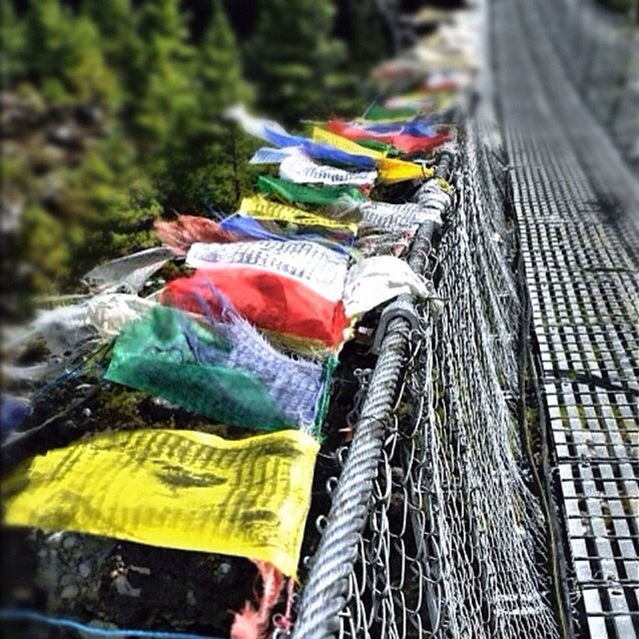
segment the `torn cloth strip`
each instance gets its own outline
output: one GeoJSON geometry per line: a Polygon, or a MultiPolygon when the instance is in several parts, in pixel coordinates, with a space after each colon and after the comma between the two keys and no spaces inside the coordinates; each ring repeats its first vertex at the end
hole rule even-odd
{"type": "Polygon", "coordinates": [[[310,157],[326,162],[366,169],[373,169],[375,164],[368,154],[352,153],[327,144],[318,143],[303,136],[291,135],[277,123],[272,121],[254,117],[247,113],[243,107],[233,107],[227,111],[227,115],[238,121],[246,132],[271,143],[280,148],[299,148],[310,157]]]}
{"type": "Polygon", "coordinates": [[[348,257],[334,252],[313,242],[300,241],[290,242],[278,242],[267,240],[261,240],[253,242],[241,242],[233,244],[212,244],[196,243],[190,249],[186,258],[186,263],[193,268],[206,269],[226,269],[233,265],[258,269],[275,273],[296,279],[330,301],[337,301],[341,299],[348,266],[348,257]]]}
{"type": "Polygon", "coordinates": [[[285,429],[287,425],[283,412],[258,378],[253,373],[221,366],[199,363],[191,359],[183,359],[184,349],[158,346],[159,339],[148,325],[133,323],[122,334],[115,345],[113,356],[105,379],[150,393],[196,414],[234,426],[267,430],[285,429]]]}
{"type": "Polygon", "coordinates": [[[353,172],[330,166],[317,164],[306,155],[299,153],[290,153],[280,162],[280,177],[296,183],[322,184],[333,185],[346,184],[358,186],[373,186],[378,173],[374,170],[353,172]]]}
{"type": "Polygon", "coordinates": [[[320,342],[332,348],[341,344],[346,337],[350,323],[344,313],[342,302],[331,302],[297,280],[260,269],[228,266],[223,269],[198,270],[193,276],[178,278],[167,284],[159,297],[162,303],[197,313],[203,313],[202,307],[196,299],[204,299],[208,310],[215,314],[219,313],[219,296],[216,291],[226,297],[236,310],[252,324],[259,328],[304,339],[320,342]]]}
{"type": "Polygon", "coordinates": [[[385,255],[366,258],[356,264],[349,270],[344,295],[344,303],[345,311],[348,317],[357,317],[383,303],[405,293],[424,298],[431,294],[431,290],[424,280],[417,275],[406,262],[394,256],[385,255]]]}
{"type": "Polygon", "coordinates": [[[243,198],[239,209],[239,213],[246,213],[257,219],[274,220],[306,226],[325,228],[336,231],[347,232],[354,236],[357,231],[357,223],[337,220],[331,218],[318,212],[308,212],[302,209],[266,199],[260,195],[243,198]]]}
{"type": "MultiPolygon", "coordinates": [[[[251,372],[263,383],[282,411],[288,423],[299,426],[305,430],[320,435],[322,415],[320,415],[324,393],[332,371],[332,367],[323,367],[318,363],[299,357],[292,358],[275,349],[243,318],[236,313],[231,313],[230,321],[218,325],[220,330],[232,342],[232,348],[225,363],[230,367],[251,372]]],[[[227,311],[224,316],[229,316],[227,311]]]]}
{"type": "Polygon", "coordinates": [[[300,358],[292,359],[276,351],[243,319],[228,309],[222,315],[226,321],[219,321],[210,316],[210,322],[205,326],[173,308],[158,306],[146,317],[125,327],[115,344],[111,364],[106,374],[107,379],[153,393],[183,407],[236,426],[272,429],[284,426],[310,426],[314,424],[322,389],[322,369],[320,365],[300,358]],[[196,383],[202,389],[208,388],[209,397],[198,397],[196,383]],[[259,400],[266,401],[263,406],[253,404],[259,400]],[[187,372],[193,373],[194,378],[190,379],[187,372]],[[181,366],[184,377],[179,377],[181,366]],[[166,370],[166,379],[161,377],[166,370]]]}
{"type": "Polygon", "coordinates": [[[168,247],[154,247],[105,263],[94,268],[84,275],[83,280],[94,292],[105,292],[111,289],[122,289],[129,293],[136,293],[140,291],[147,280],[165,264],[176,256],[168,247]]]}
{"type": "Polygon", "coordinates": [[[426,152],[438,147],[450,139],[448,135],[435,133],[429,136],[420,136],[410,135],[402,132],[398,133],[391,132],[383,133],[378,133],[355,126],[339,120],[331,120],[328,124],[329,130],[352,140],[356,140],[371,139],[389,143],[403,152],[403,153],[410,154],[418,152],[426,152]]]}
{"type": "Polygon", "coordinates": [[[38,316],[32,323],[31,334],[43,338],[48,348],[53,355],[60,355],[66,352],[73,352],[81,345],[92,340],[101,339],[107,340],[117,335],[124,324],[131,320],[138,319],[156,305],[156,303],[136,295],[120,293],[102,293],[80,303],[40,312],[38,316]]]}
{"type": "Polygon", "coordinates": [[[232,441],[201,432],[163,429],[143,429],[102,434],[35,457],[19,465],[1,482],[6,525],[28,526],[53,531],[72,531],[106,536],[150,545],[194,551],[237,555],[271,562],[286,575],[295,575],[309,502],[318,443],[310,436],[298,431],[286,431],[232,441]]]}
{"type": "Polygon", "coordinates": [[[187,215],[179,215],[175,221],[165,221],[157,220],[154,225],[154,230],[161,241],[168,246],[178,255],[185,255],[191,245],[195,242],[212,242],[229,243],[239,241],[245,238],[240,234],[223,229],[218,222],[204,217],[187,215]]]}

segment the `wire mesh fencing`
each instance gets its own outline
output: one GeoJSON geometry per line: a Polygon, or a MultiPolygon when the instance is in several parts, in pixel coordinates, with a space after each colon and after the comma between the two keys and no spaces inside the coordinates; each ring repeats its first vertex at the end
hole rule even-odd
{"type": "MultiPolygon", "coordinates": [[[[535,492],[517,415],[517,395],[521,363],[517,354],[521,307],[513,267],[513,239],[504,215],[504,195],[499,156],[481,141],[485,136],[472,126],[459,141],[454,179],[456,195],[440,240],[425,248],[424,273],[436,282],[438,302],[416,306],[420,322],[408,335],[409,346],[403,364],[404,371],[390,418],[385,420],[380,454],[363,534],[357,538],[357,556],[343,593],[336,593],[335,587],[314,590],[315,607],[301,606],[297,628],[310,628],[309,620],[337,597],[342,605],[337,622],[317,635],[382,639],[518,637],[555,637],[559,634],[550,595],[551,581],[547,571],[544,520],[535,492]]],[[[325,569],[332,550],[321,547],[313,560],[311,575],[325,569]]],[[[346,446],[336,452],[338,461],[349,458],[346,446]]],[[[333,492],[338,479],[327,482],[333,492]]],[[[363,373],[364,390],[370,377],[363,373]]],[[[351,479],[341,476],[339,485],[351,479]]]]}

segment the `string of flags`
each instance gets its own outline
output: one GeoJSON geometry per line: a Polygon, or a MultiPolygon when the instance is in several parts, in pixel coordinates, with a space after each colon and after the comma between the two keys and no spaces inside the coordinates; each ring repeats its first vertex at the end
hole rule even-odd
{"type": "MultiPolygon", "coordinates": [[[[26,460],[8,472],[1,484],[5,524],[96,534],[157,546],[237,555],[253,559],[264,579],[277,584],[273,602],[239,612],[231,629],[232,639],[244,639],[252,622],[265,633],[270,612],[289,576],[291,589],[297,572],[305,520],[309,509],[315,460],[321,444],[333,373],[344,343],[354,337],[356,324],[365,314],[404,293],[427,299],[433,288],[400,257],[421,223],[441,227],[453,198],[453,186],[435,176],[437,152],[455,145],[456,128],[446,121],[464,84],[464,75],[423,80],[423,67],[409,67],[417,75],[414,90],[377,104],[352,122],[334,118],[302,135],[289,133],[277,122],[252,116],[242,105],[231,108],[226,115],[265,144],[249,161],[266,167],[252,194],[241,199],[236,210],[221,220],[183,214],[154,224],[161,245],[96,267],[84,278],[92,293],[75,303],[42,312],[13,346],[41,338],[52,355],[59,357],[89,343],[92,348],[112,342],[111,358],[103,379],[150,395],[225,427],[237,428],[237,438],[227,439],[195,430],[127,429],[99,433],[26,460]],[[159,292],[144,296],[145,282],[170,261],[183,264],[189,271],[166,282],[159,292]],[[403,182],[411,186],[411,201],[379,200],[388,188],[403,182]]],[[[17,430],[29,407],[21,398],[4,397],[2,438],[17,430]]],[[[52,369],[46,366],[23,374],[43,380],[52,369]]]]}

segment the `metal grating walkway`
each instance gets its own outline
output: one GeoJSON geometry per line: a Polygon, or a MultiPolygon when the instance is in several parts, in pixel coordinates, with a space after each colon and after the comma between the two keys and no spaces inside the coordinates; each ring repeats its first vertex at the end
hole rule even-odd
{"type": "Polygon", "coordinates": [[[556,477],[560,484],[575,579],[574,590],[580,595],[586,616],[577,633],[585,638],[639,639],[639,285],[635,250],[639,245],[639,188],[601,129],[579,99],[558,60],[537,3],[526,0],[495,0],[492,4],[494,58],[499,106],[509,164],[514,206],[518,220],[533,315],[533,326],[539,347],[543,371],[543,385],[554,445],[556,477]],[[618,211],[620,205],[626,218],[614,221],[608,209],[613,196],[618,211]]]}

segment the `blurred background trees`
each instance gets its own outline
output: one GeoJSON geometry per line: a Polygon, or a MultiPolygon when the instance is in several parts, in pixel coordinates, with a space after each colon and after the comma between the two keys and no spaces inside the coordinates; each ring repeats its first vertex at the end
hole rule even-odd
{"type": "Polygon", "coordinates": [[[151,231],[153,219],[179,212],[210,215],[232,211],[252,185],[253,173],[247,159],[258,144],[221,118],[225,108],[238,101],[248,102],[252,107],[293,127],[298,120],[359,112],[365,92],[359,76],[388,53],[388,35],[374,0],[31,0],[0,0],[2,39],[2,176],[3,310],[15,312],[31,295],[78,291],[79,277],[95,264],[155,244],[151,231]]]}

